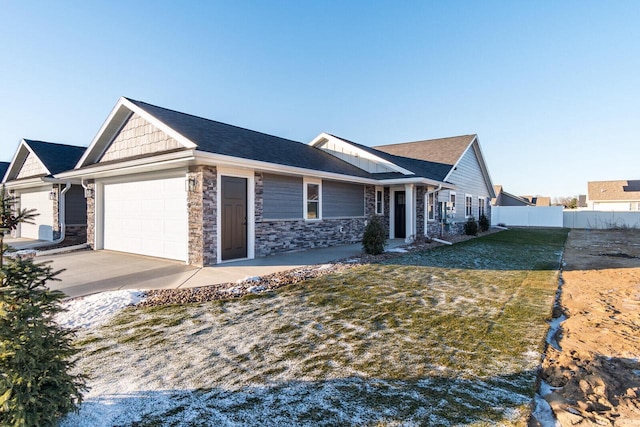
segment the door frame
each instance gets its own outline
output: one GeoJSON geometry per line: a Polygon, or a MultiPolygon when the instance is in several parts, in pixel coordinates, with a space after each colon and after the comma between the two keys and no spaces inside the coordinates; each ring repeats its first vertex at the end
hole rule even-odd
{"type": "MultiPolygon", "coordinates": [[[[405,198],[406,196],[406,192],[404,186],[397,186],[395,187],[390,187],[389,208],[390,213],[389,214],[389,239],[396,239],[395,232],[395,220],[396,216],[395,207],[395,192],[405,192],[405,198]]],[[[405,231],[406,229],[406,223],[405,224],[405,231]]],[[[406,222],[406,217],[404,221],[406,222]]],[[[406,204],[405,207],[406,210],[406,204]]]]}
{"type": "Polygon", "coordinates": [[[216,194],[216,262],[221,263],[237,261],[243,259],[255,259],[255,174],[253,170],[219,167],[217,167],[216,194]],[[247,257],[229,260],[222,260],[222,213],[220,207],[222,203],[222,176],[236,177],[247,179],[247,257]]]}

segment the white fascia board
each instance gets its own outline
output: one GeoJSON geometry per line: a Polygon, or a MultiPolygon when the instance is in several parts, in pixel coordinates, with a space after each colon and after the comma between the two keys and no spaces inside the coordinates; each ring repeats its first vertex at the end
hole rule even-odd
{"type": "Polygon", "coordinates": [[[186,166],[193,163],[194,159],[194,150],[186,150],[171,153],[108,164],[96,164],[92,166],[81,169],[75,169],[55,175],[55,178],[65,182],[70,179],[78,178],[85,179],[90,179],[150,171],[156,171],[164,169],[168,165],[175,167],[182,164],[186,166]]]}
{"type": "Polygon", "coordinates": [[[9,167],[3,179],[3,182],[11,176],[17,176],[21,167],[30,153],[36,158],[47,174],[51,174],[49,170],[26,142],[25,139],[22,139],[9,167]]]}
{"type": "Polygon", "coordinates": [[[344,140],[323,132],[311,141],[308,145],[315,147],[325,142],[330,141],[337,145],[345,147],[349,147],[349,150],[357,153],[359,157],[369,160],[375,163],[381,164],[392,170],[403,174],[404,175],[415,175],[415,173],[409,170],[403,168],[393,163],[353,145],[344,140]]]}
{"type": "Polygon", "coordinates": [[[43,177],[39,177],[37,178],[33,178],[23,179],[15,181],[9,181],[4,184],[7,189],[22,189],[27,188],[40,187],[47,184],[47,180],[43,177]]]}
{"type": "Polygon", "coordinates": [[[122,128],[131,115],[135,113],[139,115],[151,124],[173,138],[185,147],[192,149],[197,147],[197,145],[157,119],[122,96],[116,104],[76,166],[76,169],[86,166],[88,161],[94,161],[102,155],[113,141],[115,137],[122,128]],[[115,131],[110,129],[113,124],[117,125],[115,131]],[[116,119],[120,123],[113,123],[116,119]]]}
{"type": "Polygon", "coordinates": [[[378,180],[315,170],[278,164],[267,162],[240,158],[232,156],[223,155],[212,153],[196,151],[196,158],[198,164],[232,167],[258,170],[262,172],[271,172],[281,174],[296,175],[319,178],[332,179],[342,181],[347,181],[365,184],[370,184],[374,185],[378,180]]]}

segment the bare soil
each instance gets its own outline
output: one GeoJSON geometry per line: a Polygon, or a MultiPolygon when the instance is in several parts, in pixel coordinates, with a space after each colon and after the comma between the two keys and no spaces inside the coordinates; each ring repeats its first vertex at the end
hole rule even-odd
{"type": "Polygon", "coordinates": [[[561,351],[549,346],[543,363],[541,375],[546,382],[557,389],[545,396],[562,426],[640,426],[640,230],[573,230],[569,235],[564,254],[565,264],[562,275],[563,281],[559,307],[567,318],[562,324],[557,338],[561,351]]]}

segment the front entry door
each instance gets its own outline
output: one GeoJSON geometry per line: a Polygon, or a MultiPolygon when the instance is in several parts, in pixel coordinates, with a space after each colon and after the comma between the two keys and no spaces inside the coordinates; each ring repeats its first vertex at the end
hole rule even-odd
{"type": "Polygon", "coordinates": [[[406,208],[405,191],[395,191],[394,210],[394,230],[395,238],[406,238],[406,208]]]}
{"type": "Polygon", "coordinates": [[[247,179],[245,178],[222,176],[222,198],[221,196],[222,209],[221,216],[222,250],[221,259],[225,260],[243,258],[247,258],[247,179]]]}

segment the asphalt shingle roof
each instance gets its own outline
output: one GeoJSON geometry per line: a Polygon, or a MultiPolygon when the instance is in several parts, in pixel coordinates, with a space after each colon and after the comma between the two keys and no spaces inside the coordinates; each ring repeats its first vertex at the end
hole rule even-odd
{"type": "Polygon", "coordinates": [[[73,169],[86,149],[85,147],[31,140],[24,139],[25,142],[33,151],[48,169],[52,175],[73,169]]]}
{"type": "Polygon", "coordinates": [[[197,145],[197,150],[212,153],[289,166],[360,177],[372,178],[371,174],[332,155],[303,143],[274,136],[251,130],[183,113],[127,98],[133,104],[147,112],[197,145]]]}
{"type": "Polygon", "coordinates": [[[10,163],[8,162],[0,162],[0,182],[6,173],[10,165],[10,163]]]}
{"type": "Polygon", "coordinates": [[[373,147],[374,149],[399,156],[409,157],[435,163],[453,166],[460,158],[476,136],[477,135],[466,135],[444,138],[394,144],[373,147]]]}
{"type": "Polygon", "coordinates": [[[611,181],[592,181],[588,182],[588,199],[594,201],[618,201],[631,200],[635,201],[640,200],[640,180],[615,180],[611,181]]]}

